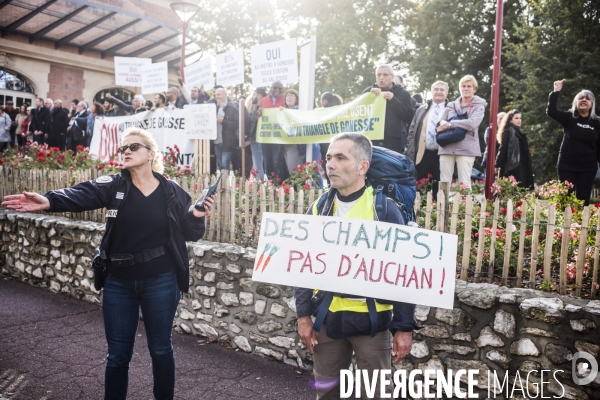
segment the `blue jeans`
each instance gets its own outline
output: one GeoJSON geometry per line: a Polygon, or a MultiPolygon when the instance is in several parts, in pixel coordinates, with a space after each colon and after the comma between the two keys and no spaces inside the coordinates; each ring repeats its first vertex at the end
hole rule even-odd
{"type": "Polygon", "coordinates": [[[229,170],[230,169],[230,165],[232,154],[232,152],[223,152],[223,145],[222,143],[220,144],[216,144],[214,145],[216,161],[217,163],[217,168],[219,171],[223,169],[229,170]]]}
{"type": "Polygon", "coordinates": [[[105,331],[108,347],[108,353],[105,374],[105,400],[119,400],[127,398],[129,365],[133,352],[139,318],[139,311],[141,307],[152,364],[154,383],[153,391],[155,399],[160,400],[173,399],[175,379],[175,363],[171,338],[173,321],[180,297],[180,293],[176,278],[176,274],[173,272],[142,280],[131,281],[114,278],[110,275],[106,278],[102,302],[105,331]]]}
{"type": "Polygon", "coordinates": [[[251,146],[252,159],[253,169],[259,170],[258,171],[257,179],[264,179],[263,157],[262,148],[262,144],[257,142],[253,141],[250,146],[251,146]]]}

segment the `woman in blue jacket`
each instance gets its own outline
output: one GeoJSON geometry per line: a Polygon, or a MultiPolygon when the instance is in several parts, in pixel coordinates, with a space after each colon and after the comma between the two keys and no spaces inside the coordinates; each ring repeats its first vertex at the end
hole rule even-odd
{"type": "Polygon", "coordinates": [[[204,211],[198,211],[192,205],[190,196],[174,182],[163,177],[162,156],[152,135],[143,129],[132,128],[124,134],[123,143],[119,150],[122,155],[124,168],[121,173],[82,183],[71,188],[48,192],[44,196],[34,193],[6,196],[2,205],[19,212],[32,212],[44,210],[54,212],[91,210],[106,207],[107,225],[99,250],[108,265],[102,301],[106,338],[108,343],[108,353],[105,374],[105,399],[125,399],[127,395],[129,363],[132,357],[140,310],[143,316],[154,375],[154,398],[159,399],[174,399],[175,366],[171,338],[172,324],[181,293],[189,290],[189,265],[185,241],[196,241],[203,236],[205,229],[204,218],[213,206],[213,198],[207,198],[204,211]]]}

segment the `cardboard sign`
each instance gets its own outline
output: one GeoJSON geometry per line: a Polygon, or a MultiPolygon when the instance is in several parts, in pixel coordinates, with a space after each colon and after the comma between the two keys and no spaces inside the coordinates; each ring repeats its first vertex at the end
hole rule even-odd
{"type": "Polygon", "coordinates": [[[255,87],[265,87],[269,86],[276,81],[280,81],[285,84],[298,82],[298,65],[296,39],[291,39],[253,46],[251,50],[252,78],[252,85],[255,87]]]}
{"type": "Polygon", "coordinates": [[[259,241],[252,280],[342,293],[374,298],[452,309],[454,298],[457,247],[458,236],[445,233],[383,222],[347,218],[271,213],[263,213],[259,241]]]}
{"type": "Polygon", "coordinates": [[[195,150],[195,142],[187,137],[186,130],[186,122],[183,109],[176,109],[172,110],[161,108],[153,112],[149,111],[121,117],[105,117],[96,119],[94,126],[94,132],[90,146],[90,152],[102,161],[108,161],[110,157],[118,153],[118,147],[122,140],[123,133],[130,127],[137,127],[150,131],[153,135],[160,150],[169,156],[170,152],[166,147],[174,147],[176,144],[180,151],[177,162],[180,166],[193,165],[195,150]]]}
{"type": "Polygon", "coordinates": [[[188,139],[206,139],[213,140],[217,138],[216,104],[212,103],[208,104],[184,105],[185,127],[185,132],[188,139]]]}
{"type": "Polygon", "coordinates": [[[295,144],[328,143],[335,135],[345,132],[359,132],[364,134],[372,140],[380,140],[384,138],[386,102],[382,95],[377,96],[372,93],[367,93],[348,103],[337,106],[312,110],[297,110],[285,108],[281,110],[277,108],[263,109],[257,129],[257,142],[262,143],[295,144]]]}
{"type": "Polygon", "coordinates": [[[229,52],[217,54],[216,58],[217,74],[216,72],[218,86],[219,85],[226,87],[233,86],[244,83],[244,56],[243,49],[236,49],[236,50],[229,52]]]}
{"type": "Polygon", "coordinates": [[[152,63],[152,60],[148,58],[122,57],[114,57],[115,77],[115,85],[120,86],[129,86],[142,87],[142,66],[147,65],[152,63]]]}
{"type": "Polygon", "coordinates": [[[163,62],[145,65],[141,66],[142,78],[142,94],[153,94],[161,92],[165,92],[168,88],[168,62],[163,62]]]}
{"type": "Polygon", "coordinates": [[[189,66],[184,67],[185,79],[186,85],[190,91],[192,87],[196,87],[200,88],[203,84],[206,91],[211,90],[214,86],[214,77],[212,67],[212,58],[205,58],[189,66]]]}

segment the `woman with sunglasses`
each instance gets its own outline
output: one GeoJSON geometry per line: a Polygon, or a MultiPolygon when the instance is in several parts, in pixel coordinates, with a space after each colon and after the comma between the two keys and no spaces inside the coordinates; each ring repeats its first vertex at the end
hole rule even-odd
{"type": "Polygon", "coordinates": [[[565,80],[554,81],[554,91],[550,94],[547,109],[547,115],[563,126],[564,133],[557,164],[558,177],[562,181],[567,181],[573,184],[577,198],[584,201],[585,205],[589,204],[593,184],[598,168],[598,162],[600,162],[600,121],[595,111],[595,98],[592,92],[588,90],[582,90],[574,97],[571,108],[567,111],[559,111],[557,107],[558,98],[565,80]]]}
{"type": "Polygon", "coordinates": [[[106,230],[100,246],[101,257],[106,260],[107,272],[102,300],[104,322],[108,351],[105,373],[105,399],[125,399],[127,395],[129,365],[133,352],[140,307],[144,322],[154,377],[154,398],[159,399],[174,399],[175,367],[171,336],[173,320],[181,293],[189,290],[189,265],[185,241],[198,241],[205,232],[204,216],[209,213],[213,205],[213,198],[207,198],[204,211],[198,211],[193,207],[190,196],[174,182],[163,177],[162,156],[152,135],[145,130],[133,128],[125,132],[120,150],[124,167],[121,173],[78,184],[71,188],[48,192],[43,196],[33,193],[6,196],[2,205],[18,212],[50,211],[55,212],[91,210],[106,207],[106,230]]]}

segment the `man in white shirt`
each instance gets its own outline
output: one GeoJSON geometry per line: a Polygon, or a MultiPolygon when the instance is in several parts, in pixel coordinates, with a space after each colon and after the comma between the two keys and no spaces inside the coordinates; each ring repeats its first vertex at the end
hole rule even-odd
{"type": "Polygon", "coordinates": [[[434,195],[437,193],[438,185],[440,178],[440,159],[438,153],[439,146],[436,141],[436,126],[440,119],[446,106],[449,86],[446,82],[438,81],[431,86],[432,100],[427,101],[427,103],[417,109],[410,126],[407,141],[407,151],[406,155],[415,163],[417,181],[424,178],[435,181],[432,188],[434,195]]]}

